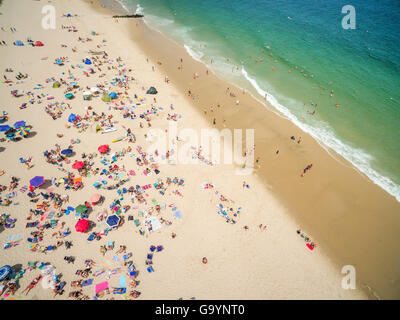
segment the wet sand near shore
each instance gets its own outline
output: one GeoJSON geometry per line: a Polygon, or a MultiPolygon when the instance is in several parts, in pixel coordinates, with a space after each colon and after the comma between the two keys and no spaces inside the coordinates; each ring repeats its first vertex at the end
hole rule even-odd
{"type": "Polygon", "coordinates": [[[188,100],[197,107],[198,114],[205,117],[211,125],[216,118],[216,129],[254,128],[255,132],[255,157],[260,159],[258,168],[256,163],[256,174],[270,191],[285,205],[299,226],[307,230],[317,240],[321,250],[327,253],[340,269],[345,265],[353,265],[356,269],[358,282],[371,298],[396,299],[400,297],[400,250],[397,245],[400,238],[400,204],[391,196],[360,173],[347,161],[333,151],[322,148],[315,139],[303,132],[289,121],[269,111],[273,106],[263,105],[247,93],[243,95],[242,90],[221,79],[210,71],[207,76],[205,65],[196,61],[189,56],[184,48],[139,20],[134,20],[129,28],[133,40],[141,46],[156,67],[165,73],[173,84],[186,94],[188,100]],[[299,177],[308,164],[312,164],[312,169],[307,172],[304,177],[299,177]],[[228,86],[237,97],[230,97],[227,93],[228,86]],[[194,99],[187,95],[188,89],[193,93],[194,99]],[[183,58],[183,70],[178,69],[183,58]],[[193,80],[194,72],[200,76],[193,80]],[[296,142],[299,137],[303,140],[300,144],[296,142]],[[296,141],[291,140],[291,136],[296,137],[296,141]],[[234,102],[239,99],[239,106],[234,102]],[[209,112],[212,105],[213,112],[209,112]]]}

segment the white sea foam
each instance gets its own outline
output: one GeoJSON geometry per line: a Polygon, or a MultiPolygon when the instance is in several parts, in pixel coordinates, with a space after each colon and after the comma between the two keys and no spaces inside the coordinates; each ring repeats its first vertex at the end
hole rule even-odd
{"type": "Polygon", "coordinates": [[[275,97],[261,88],[255,79],[249,76],[246,70],[242,67],[242,74],[254,88],[263,98],[267,95],[267,101],[275,108],[286,118],[293,122],[293,123],[304,131],[308,133],[328,152],[327,146],[349,161],[357,169],[368,177],[372,181],[393,196],[400,202],[400,186],[395,183],[389,178],[382,175],[372,168],[371,164],[373,157],[364,151],[364,150],[352,147],[339,139],[328,125],[312,126],[300,121],[291,113],[289,109],[283,106],[277,101],[275,97]]]}
{"type": "Polygon", "coordinates": [[[185,44],[184,47],[190,56],[197,61],[202,62],[201,58],[204,56],[204,55],[205,54],[200,51],[196,51],[196,52],[189,46],[185,44]]]}

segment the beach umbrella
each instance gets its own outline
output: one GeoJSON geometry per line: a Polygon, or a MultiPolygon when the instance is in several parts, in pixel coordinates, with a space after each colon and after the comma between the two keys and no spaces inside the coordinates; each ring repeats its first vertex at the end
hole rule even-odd
{"type": "Polygon", "coordinates": [[[65,149],[61,151],[61,154],[68,156],[72,154],[73,150],[71,149],[65,149]]]}
{"type": "Polygon", "coordinates": [[[102,101],[106,102],[110,102],[111,101],[111,97],[107,94],[104,94],[102,98],[102,101]]]}
{"type": "Polygon", "coordinates": [[[20,40],[18,40],[14,42],[14,45],[19,46],[24,46],[24,43],[20,40]]]}
{"type": "Polygon", "coordinates": [[[93,87],[90,89],[92,93],[98,93],[99,92],[99,88],[95,87],[93,87]]]}
{"type": "Polygon", "coordinates": [[[29,127],[22,127],[18,129],[16,133],[17,135],[21,136],[25,136],[29,134],[31,130],[31,128],[29,127]]]}
{"type": "Polygon", "coordinates": [[[108,217],[106,221],[107,225],[112,228],[113,227],[118,226],[120,221],[120,218],[116,215],[112,215],[108,217]]]}
{"type": "Polygon", "coordinates": [[[68,93],[64,96],[68,99],[72,99],[74,96],[72,93],[68,93]]]}
{"type": "Polygon", "coordinates": [[[61,59],[57,59],[56,62],[57,65],[62,65],[63,63],[63,61],[61,59]]]}
{"type": "Polygon", "coordinates": [[[88,209],[85,205],[81,204],[82,205],[78,205],[75,209],[76,212],[80,214],[85,213],[86,213],[88,209]]]}
{"type": "Polygon", "coordinates": [[[30,186],[35,187],[39,187],[44,184],[45,180],[43,176],[35,176],[34,178],[30,180],[30,186]]]}
{"type": "Polygon", "coordinates": [[[109,95],[110,98],[113,99],[117,98],[117,94],[115,92],[111,92],[109,95]]]}
{"type": "Polygon", "coordinates": [[[77,121],[77,116],[75,114],[71,113],[68,119],[68,122],[71,122],[69,123],[77,121]]]}
{"type": "Polygon", "coordinates": [[[0,132],[5,132],[9,130],[10,129],[12,128],[8,125],[1,125],[0,128],[0,132]]]}
{"type": "Polygon", "coordinates": [[[74,179],[73,182],[75,184],[83,182],[82,181],[82,177],[78,177],[74,179]]]}
{"type": "Polygon", "coordinates": [[[14,122],[14,127],[17,128],[22,127],[26,125],[26,122],[24,121],[19,121],[15,123],[14,122]]]}
{"type": "Polygon", "coordinates": [[[92,30],[90,33],[93,35],[97,34],[96,33],[96,32],[92,30]]]}
{"type": "Polygon", "coordinates": [[[53,88],[59,88],[61,85],[59,81],[57,81],[53,84],[53,88]]]}
{"type": "Polygon", "coordinates": [[[90,202],[94,205],[100,201],[102,196],[99,194],[93,194],[90,199],[90,202]]]}
{"type": "Polygon", "coordinates": [[[67,17],[71,17],[73,16],[69,13],[68,12],[67,17]]]}
{"type": "Polygon", "coordinates": [[[98,151],[101,153],[105,153],[109,150],[109,146],[107,145],[102,145],[98,147],[98,151]]]}
{"type": "Polygon", "coordinates": [[[81,161],[76,161],[72,166],[73,169],[77,169],[78,170],[83,168],[84,167],[84,163],[81,161]]]}
{"type": "Polygon", "coordinates": [[[84,219],[82,219],[78,221],[75,226],[75,230],[78,232],[84,233],[85,232],[89,229],[90,225],[88,220],[84,219]]]}
{"type": "Polygon", "coordinates": [[[7,278],[8,276],[11,272],[11,267],[8,265],[6,265],[0,268],[0,281],[1,281],[7,278]]]}
{"type": "Polygon", "coordinates": [[[92,63],[90,59],[85,59],[84,63],[87,65],[91,65],[92,63]]]}
{"type": "Polygon", "coordinates": [[[33,44],[35,44],[35,46],[41,47],[45,45],[40,41],[37,41],[33,44]]]}

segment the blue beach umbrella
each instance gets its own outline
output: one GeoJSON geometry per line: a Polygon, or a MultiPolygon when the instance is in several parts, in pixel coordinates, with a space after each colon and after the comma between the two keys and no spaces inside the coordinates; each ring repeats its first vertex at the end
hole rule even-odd
{"type": "Polygon", "coordinates": [[[72,115],[71,113],[68,119],[68,122],[75,122],[77,119],[76,115],[72,113],[72,115]]]}
{"type": "Polygon", "coordinates": [[[113,99],[117,98],[117,94],[115,92],[111,92],[109,95],[111,99],[113,99]]]}
{"type": "Polygon", "coordinates": [[[7,278],[8,276],[11,272],[11,267],[8,265],[6,265],[0,268],[0,281],[1,281],[7,278]]]}
{"type": "Polygon", "coordinates": [[[5,132],[9,130],[10,129],[12,128],[8,125],[3,125],[1,126],[0,127],[0,132],[5,132]]]}
{"type": "Polygon", "coordinates": [[[24,43],[20,40],[18,40],[14,42],[14,45],[19,46],[24,46],[24,43]]]}
{"type": "Polygon", "coordinates": [[[71,149],[65,149],[61,151],[61,154],[68,156],[72,154],[73,150],[71,149]]]}
{"type": "Polygon", "coordinates": [[[38,176],[34,177],[34,178],[30,180],[30,185],[33,187],[38,187],[44,184],[45,180],[43,176],[38,176]]]}
{"type": "Polygon", "coordinates": [[[108,226],[113,227],[118,226],[120,219],[117,215],[112,215],[107,218],[106,222],[108,226]]]}
{"type": "Polygon", "coordinates": [[[61,65],[63,64],[63,61],[61,59],[57,59],[56,62],[56,64],[61,65]]]}
{"type": "Polygon", "coordinates": [[[17,128],[18,128],[22,127],[26,125],[26,122],[24,121],[19,121],[15,123],[14,122],[14,127],[17,128]]]}
{"type": "Polygon", "coordinates": [[[64,96],[68,99],[72,99],[74,95],[72,93],[68,93],[64,96]]]}
{"type": "Polygon", "coordinates": [[[87,59],[83,62],[87,65],[91,65],[92,63],[90,59],[87,59]]]}

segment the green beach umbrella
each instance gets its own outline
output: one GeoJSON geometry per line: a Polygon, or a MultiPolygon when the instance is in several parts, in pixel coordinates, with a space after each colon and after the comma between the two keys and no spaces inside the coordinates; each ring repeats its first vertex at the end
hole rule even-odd
{"type": "Polygon", "coordinates": [[[77,206],[75,209],[77,213],[82,214],[80,213],[85,213],[88,209],[85,205],[81,204],[82,205],[77,206]]]}
{"type": "Polygon", "coordinates": [[[107,102],[111,102],[111,98],[108,94],[104,94],[102,98],[102,101],[107,102]]]}

